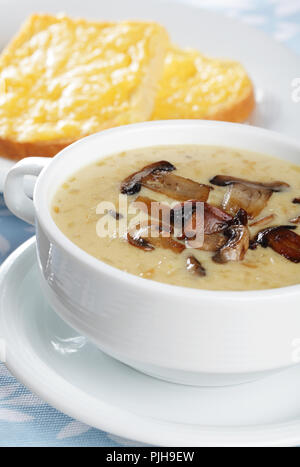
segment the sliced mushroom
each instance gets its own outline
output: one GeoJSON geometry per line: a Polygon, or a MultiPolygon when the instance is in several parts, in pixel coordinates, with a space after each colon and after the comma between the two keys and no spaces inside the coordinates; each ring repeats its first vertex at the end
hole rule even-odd
{"type": "Polygon", "coordinates": [[[133,205],[137,205],[139,207],[144,210],[144,212],[148,214],[148,215],[156,218],[156,213],[161,210],[161,214],[165,215],[169,215],[171,218],[171,208],[166,204],[144,196],[138,196],[134,202],[133,205]],[[144,204],[144,206],[141,205],[144,204]]]}
{"type": "Polygon", "coordinates": [[[149,236],[149,230],[151,233],[155,233],[155,237],[156,235],[157,237],[160,232],[163,236],[169,237],[173,232],[172,226],[160,223],[157,219],[148,218],[148,219],[140,223],[138,227],[138,229],[139,235],[144,237],[149,236]]]}
{"type": "Polygon", "coordinates": [[[294,218],[289,221],[290,222],[294,224],[300,224],[300,215],[294,218]]]}
{"type": "Polygon", "coordinates": [[[146,213],[150,217],[159,221],[161,227],[167,228],[171,231],[173,231],[173,227],[172,227],[174,215],[173,216],[173,211],[167,204],[159,202],[147,197],[138,196],[132,204],[139,209],[146,213]]]}
{"type": "Polygon", "coordinates": [[[247,211],[247,212],[251,218],[254,218],[260,214],[262,210],[266,207],[268,201],[272,195],[272,190],[261,188],[260,189],[254,188],[240,184],[235,184],[230,186],[224,196],[222,207],[228,212],[233,215],[241,208],[247,211]]]}
{"type": "Polygon", "coordinates": [[[184,225],[183,234],[182,238],[189,239],[195,238],[197,233],[197,229],[203,228],[203,235],[209,235],[224,231],[229,225],[233,221],[233,217],[221,209],[217,207],[204,203],[204,219],[198,219],[197,216],[199,216],[198,212],[194,210],[190,218],[185,221],[184,225]],[[204,221],[204,226],[198,224],[202,221],[200,220],[204,221]]]}
{"type": "Polygon", "coordinates": [[[255,182],[244,179],[223,175],[217,175],[210,180],[210,184],[211,183],[218,186],[226,186],[234,184],[241,184],[256,189],[265,189],[270,190],[273,192],[280,192],[289,187],[291,186],[285,182],[277,181],[269,183],[265,183],[255,182]]]}
{"type": "Polygon", "coordinates": [[[296,204],[300,204],[300,198],[294,198],[293,203],[296,204]]]}
{"type": "Polygon", "coordinates": [[[268,247],[268,236],[271,232],[275,232],[283,230],[294,230],[298,227],[294,226],[287,225],[283,225],[281,226],[277,226],[271,227],[264,229],[257,233],[257,235],[251,240],[250,245],[250,249],[254,250],[255,249],[259,246],[263,246],[261,247],[266,248],[268,247]]]}
{"type": "Polygon", "coordinates": [[[146,238],[147,241],[156,247],[165,249],[169,249],[173,251],[174,253],[178,254],[182,253],[185,249],[185,245],[177,241],[171,237],[166,237],[161,236],[157,237],[150,237],[146,238]]]}
{"type": "Polygon", "coordinates": [[[127,239],[129,243],[133,246],[143,250],[146,251],[152,251],[155,249],[154,248],[148,241],[143,238],[132,234],[128,232],[127,235],[127,239]]]}
{"type": "Polygon", "coordinates": [[[210,252],[215,252],[219,250],[224,246],[227,241],[227,238],[222,234],[224,233],[214,233],[216,234],[204,235],[203,241],[197,241],[196,239],[192,240],[187,240],[186,243],[189,248],[197,249],[210,252]]]}
{"type": "Polygon", "coordinates": [[[200,210],[201,213],[204,203],[200,201],[194,200],[189,200],[176,205],[172,210],[171,217],[171,221],[175,231],[178,239],[184,240],[186,238],[185,234],[185,230],[188,225],[188,229],[192,226],[196,225],[197,218],[196,217],[200,210]]]}
{"type": "Polygon", "coordinates": [[[231,222],[231,225],[244,225],[244,226],[248,225],[248,214],[245,210],[241,208],[233,218],[231,222]]]}
{"type": "Polygon", "coordinates": [[[186,266],[187,271],[188,271],[193,274],[201,277],[205,277],[206,275],[206,271],[205,269],[199,261],[193,256],[189,256],[187,259],[186,266]]]}
{"type": "Polygon", "coordinates": [[[206,235],[205,234],[203,246],[199,249],[205,250],[203,251],[215,252],[219,250],[225,245],[227,240],[223,233],[214,233],[216,234],[206,235]]]}
{"type": "Polygon", "coordinates": [[[127,240],[131,245],[136,247],[145,251],[153,251],[155,248],[147,239],[150,229],[153,228],[160,232],[160,228],[159,224],[151,225],[151,219],[131,228],[127,234],[127,240]]]}
{"type": "Polygon", "coordinates": [[[227,213],[223,210],[217,207],[210,205],[206,203],[204,209],[205,234],[209,235],[215,233],[220,232],[226,229],[228,225],[232,220],[232,216],[227,213]]]}
{"type": "Polygon", "coordinates": [[[164,172],[170,172],[176,170],[175,166],[170,163],[166,161],[160,161],[149,165],[129,176],[122,182],[121,187],[121,194],[132,195],[138,193],[141,189],[143,179],[151,174],[158,174],[164,172]]]}
{"type": "Polygon", "coordinates": [[[220,186],[229,186],[223,201],[222,206],[225,210],[233,215],[241,208],[247,211],[248,215],[252,218],[256,217],[266,206],[273,192],[279,192],[289,187],[289,185],[283,182],[262,183],[245,180],[238,178],[227,176],[218,175],[210,181],[213,184],[220,186]]]}
{"type": "Polygon", "coordinates": [[[271,214],[271,215],[264,217],[250,224],[250,227],[254,227],[267,224],[273,220],[274,220],[276,216],[275,214],[271,214]]]}
{"type": "Polygon", "coordinates": [[[142,179],[142,185],[150,190],[161,193],[171,198],[181,201],[187,201],[193,199],[200,201],[207,201],[210,191],[212,187],[205,185],[183,177],[172,174],[167,174],[156,172],[154,172],[142,179]]]}
{"type": "Polygon", "coordinates": [[[251,243],[251,248],[254,249],[259,245],[260,245],[264,248],[270,247],[276,252],[284,257],[290,261],[296,263],[300,263],[300,236],[291,230],[296,229],[296,226],[278,226],[276,227],[272,227],[259,232],[255,239],[251,243]]]}
{"type": "Polygon", "coordinates": [[[229,228],[223,233],[229,238],[225,244],[216,254],[213,258],[213,261],[217,263],[222,264],[226,263],[230,261],[242,261],[244,258],[249,247],[250,239],[250,235],[249,230],[247,226],[240,224],[229,226],[229,228]]]}
{"type": "Polygon", "coordinates": [[[150,220],[141,225],[134,231],[129,232],[127,235],[128,241],[131,245],[146,251],[151,251],[155,249],[155,247],[169,249],[178,254],[182,252],[186,248],[184,244],[180,243],[174,239],[170,236],[170,232],[162,229],[159,223],[154,223],[150,220]],[[153,229],[157,230],[157,235],[151,235],[153,229]]]}

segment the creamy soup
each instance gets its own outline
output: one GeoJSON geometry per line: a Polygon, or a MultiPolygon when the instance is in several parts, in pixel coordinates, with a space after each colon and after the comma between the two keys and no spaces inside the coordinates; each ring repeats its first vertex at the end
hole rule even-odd
{"type": "MultiPolygon", "coordinates": [[[[70,240],[91,255],[110,265],[140,277],[174,285],[211,290],[253,290],[283,287],[300,283],[300,265],[297,249],[300,209],[300,167],[272,157],[248,152],[215,147],[193,146],[169,146],[133,150],[109,157],[82,169],[71,177],[59,188],[52,202],[52,216],[57,225],[70,240]],[[213,233],[221,242],[219,246],[205,251],[201,248],[185,248],[189,242],[183,238],[173,240],[184,246],[180,251],[163,247],[156,241],[147,250],[129,242],[125,231],[120,238],[117,232],[118,224],[124,221],[120,212],[120,188],[123,181],[132,174],[158,161],[167,161],[175,167],[171,172],[161,172],[160,184],[166,174],[183,177],[211,187],[207,201],[208,205],[221,209],[224,214],[224,228],[213,233]],[[252,241],[258,233],[268,227],[291,225],[295,229],[283,231],[279,243],[276,231],[267,236],[255,249],[248,249],[248,236],[252,241]],[[100,202],[111,202],[116,210],[107,208],[106,217],[113,219],[113,228],[108,236],[99,235],[99,221],[104,218],[99,209],[100,202]],[[252,196],[249,208],[247,203],[248,221],[228,221],[230,215],[233,219],[237,211],[239,189],[241,189],[242,208],[245,208],[244,191],[252,196]],[[246,237],[242,250],[237,254],[235,249],[243,231],[246,237]],[[284,183],[278,187],[272,182],[279,181],[284,183]],[[217,180],[216,175],[228,176],[217,180]],[[248,187],[244,180],[253,182],[248,187]],[[233,178],[243,179],[241,183],[233,178]],[[257,188],[259,200],[257,205],[257,188]]],[[[122,194],[121,200],[127,199],[129,206],[139,197],[147,198],[171,204],[173,193],[153,189],[143,182],[141,187],[133,194],[122,194]]],[[[179,193],[174,204],[181,202],[179,193]]],[[[144,240],[142,247],[150,245],[144,240]]]]}

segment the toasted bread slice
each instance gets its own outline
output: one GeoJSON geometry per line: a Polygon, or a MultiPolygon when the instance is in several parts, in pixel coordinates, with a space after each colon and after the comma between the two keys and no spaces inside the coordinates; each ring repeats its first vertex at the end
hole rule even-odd
{"type": "Polygon", "coordinates": [[[6,49],[0,58],[0,155],[16,159],[28,156],[52,156],[64,147],[80,138],[106,128],[147,120],[152,115],[158,82],[162,75],[165,55],[169,43],[166,30],[156,23],[136,22],[103,23],[71,19],[65,16],[33,15],[28,20],[18,35],[6,49]]]}
{"type": "Polygon", "coordinates": [[[171,119],[204,119],[237,122],[244,122],[249,116],[255,105],[253,85],[243,66],[236,62],[208,58],[193,49],[183,50],[173,46],[166,55],[164,72],[156,100],[154,112],[152,116],[152,120],[171,119]]]}

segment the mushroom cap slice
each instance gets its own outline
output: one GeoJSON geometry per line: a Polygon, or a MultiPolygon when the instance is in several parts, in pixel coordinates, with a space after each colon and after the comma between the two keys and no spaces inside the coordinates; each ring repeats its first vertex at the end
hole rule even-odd
{"type": "Polygon", "coordinates": [[[205,277],[206,275],[206,271],[205,269],[199,261],[193,256],[189,256],[187,259],[186,263],[186,267],[187,271],[193,274],[201,277],[205,277]]]}
{"type": "Polygon", "coordinates": [[[150,219],[139,226],[137,230],[133,230],[127,234],[127,240],[131,245],[136,247],[145,251],[153,251],[155,247],[159,248],[168,249],[172,250],[174,253],[179,254],[186,248],[185,244],[179,242],[170,236],[170,231],[165,229],[158,223],[152,222],[154,221],[150,219]],[[156,235],[152,235],[152,229],[156,230],[155,231],[156,235]]]}
{"type": "Polygon", "coordinates": [[[242,225],[246,226],[248,223],[248,214],[245,210],[241,208],[235,215],[230,223],[230,225],[242,225]]]}
{"type": "Polygon", "coordinates": [[[137,193],[141,190],[142,182],[143,179],[153,173],[170,172],[176,170],[176,167],[167,161],[160,161],[146,166],[137,172],[134,173],[127,177],[121,184],[121,193],[128,195],[133,195],[137,193]]]}
{"type": "Polygon", "coordinates": [[[223,247],[219,250],[213,258],[213,261],[217,263],[222,264],[226,263],[230,261],[242,261],[244,258],[249,248],[250,240],[250,234],[249,230],[247,226],[240,224],[230,226],[225,232],[225,235],[229,237],[227,241],[223,247]]]}
{"type": "Polygon", "coordinates": [[[144,187],[153,191],[161,193],[173,199],[181,201],[187,201],[193,199],[202,202],[207,201],[210,191],[212,187],[197,182],[190,179],[179,176],[173,174],[154,172],[143,178],[141,182],[144,187]]]}
{"type": "Polygon", "coordinates": [[[234,184],[242,184],[250,187],[256,189],[267,189],[273,192],[280,192],[285,190],[285,189],[290,187],[290,185],[284,182],[278,181],[273,182],[269,183],[264,183],[251,181],[235,177],[223,175],[217,175],[210,180],[210,184],[211,183],[218,186],[226,186],[234,184]]]}
{"type": "Polygon", "coordinates": [[[204,203],[204,215],[203,219],[197,219],[198,212],[194,210],[189,218],[184,224],[184,230],[182,238],[190,239],[196,237],[197,229],[202,228],[205,230],[203,232],[205,236],[221,232],[225,230],[230,224],[233,220],[232,216],[221,209],[215,206],[213,206],[207,203],[204,203]],[[199,224],[199,220],[204,222],[204,226],[199,224]]]}
{"type": "Polygon", "coordinates": [[[129,244],[137,248],[141,249],[145,251],[152,251],[155,249],[154,248],[147,240],[143,238],[132,234],[128,232],[127,235],[127,239],[129,244]]]}
{"type": "Polygon", "coordinates": [[[141,210],[146,213],[150,217],[159,221],[159,225],[166,229],[168,227],[169,231],[174,231],[172,226],[173,222],[173,210],[166,204],[147,197],[142,196],[138,196],[132,204],[135,207],[141,210]]]}
{"type": "Polygon", "coordinates": [[[177,241],[171,237],[168,237],[161,236],[157,237],[147,237],[146,240],[148,242],[156,247],[166,249],[172,250],[174,253],[178,254],[182,253],[185,249],[186,248],[184,244],[177,241]]]}
{"type": "Polygon", "coordinates": [[[261,183],[224,175],[218,175],[209,181],[216,186],[229,186],[228,190],[225,195],[222,206],[225,210],[233,215],[241,208],[247,211],[248,215],[253,218],[260,214],[267,204],[273,192],[280,192],[290,187],[287,183],[279,181],[268,183],[261,183]]]}
{"type": "Polygon", "coordinates": [[[289,260],[295,263],[300,263],[300,236],[293,231],[297,226],[278,226],[265,229],[258,233],[254,240],[251,243],[251,248],[254,249],[259,245],[260,245],[264,248],[270,247],[277,253],[289,260]]]}
{"type": "Polygon", "coordinates": [[[273,191],[269,189],[261,188],[253,188],[249,186],[241,184],[234,184],[229,186],[227,192],[225,193],[222,205],[223,209],[230,213],[230,214],[235,215],[238,210],[242,208],[248,213],[249,217],[254,218],[258,216],[266,206],[269,200],[273,193],[273,191]]]}
{"type": "Polygon", "coordinates": [[[228,225],[232,220],[232,216],[223,210],[215,206],[210,205],[205,203],[204,211],[205,233],[208,235],[223,231],[228,227],[228,225]]]}
{"type": "Polygon", "coordinates": [[[199,250],[211,252],[216,252],[222,248],[225,244],[227,242],[227,238],[220,232],[221,233],[216,233],[208,235],[204,235],[204,237],[203,241],[191,240],[186,240],[186,243],[189,248],[199,249],[199,250]]]}
{"type": "Polygon", "coordinates": [[[280,226],[275,226],[267,228],[264,229],[257,233],[255,237],[251,240],[250,244],[250,248],[254,250],[255,249],[259,246],[263,246],[261,247],[266,248],[268,247],[268,236],[272,231],[285,230],[294,230],[298,227],[294,226],[286,225],[282,225],[280,226]]]}

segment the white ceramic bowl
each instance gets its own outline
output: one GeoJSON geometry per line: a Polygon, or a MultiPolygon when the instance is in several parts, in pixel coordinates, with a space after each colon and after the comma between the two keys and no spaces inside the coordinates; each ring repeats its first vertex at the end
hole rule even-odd
{"type": "Polygon", "coordinates": [[[205,291],[168,285],[140,278],[112,267],[92,257],[72,243],[58,228],[52,219],[50,209],[51,200],[60,184],[80,168],[102,158],[125,150],[162,145],[203,144],[249,150],[272,155],[296,163],[300,163],[300,145],[276,133],[244,125],[199,121],[166,121],[131,125],[102,132],[84,139],[68,147],[53,159],[31,158],[19,162],[10,172],[6,181],[5,197],[8,207],[19,217],[36,225],[38,263],[42,279],[41,283],[47,299],[61,317],[80,332],[88,337],[103,351],[121,361],[150,375],[171,381],[186,384],[212,386],[246,382],[292,365],[298,362],[300,335],[300,285],[272,290],[243,292],[205,291]],[[34,191],[33,202],[24,194],[22,180],[25,175],[39,175],[34,191]]]}

